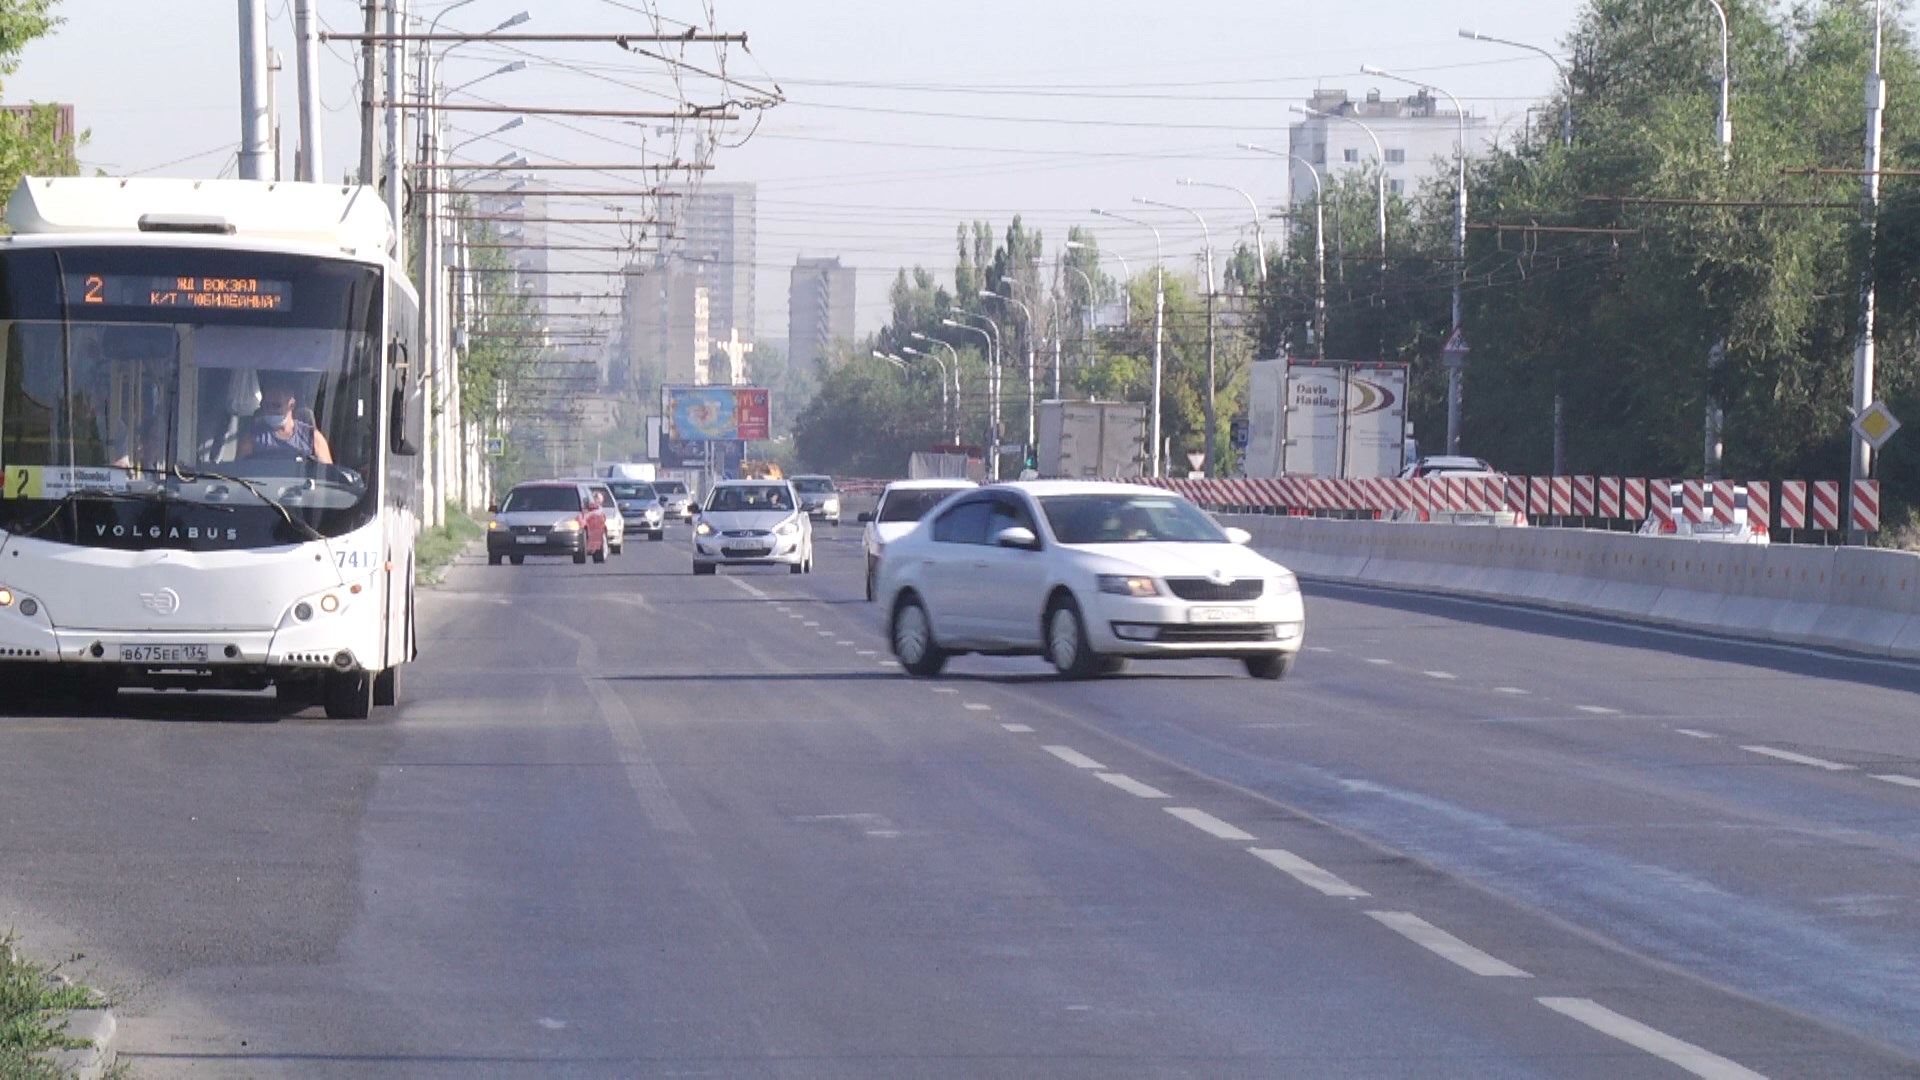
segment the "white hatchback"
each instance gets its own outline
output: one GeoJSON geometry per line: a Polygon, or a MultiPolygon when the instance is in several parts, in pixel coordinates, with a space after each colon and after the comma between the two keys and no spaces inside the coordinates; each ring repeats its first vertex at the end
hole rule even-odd
{"type": "Polygon", "coordinates": [[[1043,655],[1065,676],[1080,677],[1118,672],[1127,658],[1226,657],[1240,659],[1255,677],[1277,679],[1291,671],[1303,639],[1305,607],[1293,573],[1247,548],[1245,531],[1221,528],[1211,517],[1177,494],[1139,485],[1073,481],[1034,481],[989,486],[949,499],[918,527],[890,545],[880,569],[878,594],[887,605],[890,642],[896,659],[913,675],[937,675],[952,654],[1043,655]]]}

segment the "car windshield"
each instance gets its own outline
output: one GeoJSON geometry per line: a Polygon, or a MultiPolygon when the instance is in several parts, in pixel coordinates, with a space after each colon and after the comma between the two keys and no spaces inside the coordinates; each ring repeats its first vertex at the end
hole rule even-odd
{"type": "Polygon", "coordinates": [[[580,510],[580,500],[576,491],[570,487],[519,487],[510,492],[502,507],[502,513],[528,512],[572,512],[580,510]]]}
{"type": "Polygon", "coordinates": [[[791,498],[785,485],[744,485],[716,488],[707,508],[708,512],[750,512],[789,511],[793,509],[791,498]]]}
{"type": "Polygon", "coordinates": [[[878,512],[876,520],[883,523],[907,523],[919,521],[933,509],[957,492],[966,489],[957,487],[934,489],[907,489],[888,492],[878,512]]]}
{"type": "Polygon", "coordinates": [[[625,483],[617,482],[609,485],[616,498],[622,501],[645,501],[657,499],[657,495],[652,485],[643,483],[625,483]]]}
{"type": "Polygon", "coordinates": [[[1071,545],[1149,542],[1227,543],[1224,532],[1205,514],[1181,497],[1155,494],[1102,494],[1046,496],[1038,500],[1059,543],[1071,545]]]}
{"type": "Polygon", "coordinates": [[[683,496],[687,494],[687,489],[684,483],[676,481],[658,481],[654,486],[656,491],[662,496],[683,496]]]}
{"type": "Polygon", "coordinates": [[[821,493],[830,493],[834,491],[834,486],[831,478],[821,477],[797,477],[792,480],[793,486],[802,493],[816,494],[821,493]]]}

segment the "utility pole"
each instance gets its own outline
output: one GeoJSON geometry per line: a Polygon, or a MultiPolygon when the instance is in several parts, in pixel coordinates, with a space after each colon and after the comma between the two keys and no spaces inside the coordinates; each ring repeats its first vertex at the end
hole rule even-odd
{"type": "MultiPolygon", "coordinates": [[[[1707,478],[1719,478],[1723,459],[1723,410],[1715,396],[1715,375],[1725,359],[1727,340],[1723,335],[1710,349],[1704,439],[1704,473],[1707,478]]],[[[1716,124],[1716,137],[1722,149],[1723,169],[1730,169],[1731,159],[1732,122],[1730,116],[1730,32],[1726,12],[1719,0],[1706,0],[1717,16],[1720,29],[1721,51],[1718,118],[1716,124]]]]}
{"type": "Polygon", "coordinates": [[[296,157],[296,180],[312,182],[318,181],[323,173],[321,153],[320,110],[318,95],[318,41],[317,24],[313,7],[315,0],[295,0],[295,20],[298,43],[296,55],[299,130],[300,136],[296,157]]]}
{"type": "MultiPolygon", "coordinates": [[[[1876,0],[1873,33],[1873,66],[1867,78],[1865,95],[1866,115],[1863,184],[1863,225],[1866,241],[1862,273],[1860,326],[1854,361],[1853,416],[1858,417],[1873,404],[1876,360],[1874,338],[1876,301],[1873,262],[1877,232],[1882,131],[1886,92],[1882,77],[1883,5],[1876,0]]],[[[1849,467],[1849,480],[1858,481],[1872,477],[1873,447],[1859,431],[1853,431],[1849,467]]],[[[1864,544],[1867,538],[1861,530],[1849,528],[1849,543],[1864,544]]],[[[1851,526],[1851,493],[1854,485],[1849,484],[1849,522],[1851,526]]]]}
{"type": "Polygon", "coordinates": [[[361,130],[360,161],[357,180],[360,185],[374,185],[377,165],[377,124],[376,103],[382,99],[374,37],[379,33],[381,17],[381,0],[364,0],[365,32],[367,40],[362,43],[361,130]]]}
{"type": "Polygon", "coordinates": [[[386,48],[385,67],[388,92],[385,107],[386,146],[385,161],[385,198],[394,227],[394,256],[403,262],[407,251],[404,223],[405,146],[404,142],[405,114],[402,102],[405,79],[405,44],[401,37],[405,31],[405,0],[387,0],[385,18],[389,37],[386,48]]]}
{"type": "Polygon", "coordinates": [[[284,69],[279,51],[269,47],[267,51],[267,71],[266,90],[267,112],[269,124],[269,165],[266,178],[277,182],[282,179],[281,126],[277,98],[278,76],[284,69]]]}
{"type": "Polygon", "coordinates": [[[241,179],[258,180],[268,179],[267,160],[271,140],[268,79],[268,56],[265,0],[238,0],[240,91],[242,138],[238,161],[238,174],[241,179]]]}

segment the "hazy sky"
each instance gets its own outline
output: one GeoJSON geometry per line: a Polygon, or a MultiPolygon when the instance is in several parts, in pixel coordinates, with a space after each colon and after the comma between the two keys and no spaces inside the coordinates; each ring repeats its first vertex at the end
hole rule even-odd
{"type": "MultiPolygon", "coordinates": [[[[719,150],[712,178],[760,184],[757,320],[761,337],[785,337],[787,270],[798,255],[837,255],[860,270],[860,330],[872,329],[884,316],[886,287],[898,267],[922,263],[950,277],[956,223],[985,217],[1000,231],[1016,211],[1045,233],[1051,253],[1070,224],[1098,225],[1103,246],[1151,260],[1151,235],[1090,216],[1097,205],[1161,221],[1170,263],[1200,250],[1200,231],[1188,216],[1128,204],[1136,194],[1192,205],[1205,213],[1219,247],[1251,230],[1251,211],[1236,194],[1175,186],[1181,176],[1242,187],[1268,208],[1285,199],[1285,162],[1236,150],[1243,140],[1285,147],[1290,105],[1318,87],[1403,94],[1407,88],[1357,73],[1363,63],[1420,75],[1462,97],[1474,111],[1516,126],[1557,77],[1540,56],[1459,38],[1463,26],[1556,49],[1579,9],[1576,0],[1376,0],[1363,4],[1261,0],[985,0],[945,4],[872,0],[475,0],[448,14],[441,27],[482,32],[523,9],[534,17],[515,32],[647,31],[648,12],[749,34],[751,55],[729,49],[727,72],[758,81],[776,80],[788,95],[741,147],[719,150]]],[[[62,28],[26,51],[22,69],[4,85],[6,100],[71,101],[92,135],[82,162],[112,174],[211,176],[230,166],[239,140],[236,0],[61,0],[62,28]]],[[[661,107],[662,67],[606,45],[527,46],[545,59],[471,87],[473,97],[505,103],[639,109],[661,107]]],[[[518,149],[532,160],[627,162],[646,128],[601,121],[528,119],[522,128],[471,144],[460,156],[487,162],[518,149]]],[[[350,47],[336,44],[322,52],[326,174],[337,178],[357,157],[358,121],[350,47]]],[[[288,174],[296,135],[291,3],[269,0],[272,40],[287,60],[278,88],[288,174]]],[[[522,57],[498,44],[463,45],[446,63],[442,81],[453,87],[522,57]]],[[[358,0],[318,0],[323,23],[337,31],[357,28],[358,0]]],[[[511,115],[465,114],[454,121],[461,138],[489,131],[511,115]]],[[[619,187],[616,178],[569,172],[560,182],[619,187]]],[[[1718,58],[1703,14],[1702,65],[1718,58]]],[[[714,100],[713,83],[689,82],[693,100],[714,100]]],[[[616,266],[615,256],[583,256],[567,265],[616,266]]],[[[428,18],[449,6],[435,0],[414,4],[428,18]]],[[[714,62],[709,49],[686,54],[704,65],[714,62]]],[[[723,142],[747,138],[744,124],[723,142]]]]}

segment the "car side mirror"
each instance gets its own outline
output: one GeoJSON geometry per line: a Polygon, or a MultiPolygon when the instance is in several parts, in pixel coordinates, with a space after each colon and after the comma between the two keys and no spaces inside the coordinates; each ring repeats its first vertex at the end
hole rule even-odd
{"type": "Polygon", "coordinates": [[[702,508],[697,505],[690,505],[688,511],[691,516],[699,516],[702,512],[702,508]]]}
{"type": "Polygon", "coordinates": [[[1236,527],[1229,527],[1224,530],[1229,542],[1238,545],[1245,545],[1250,543],[1252,539],[1251,533],[1244,529],[1236,527]]]}
{"type": "Polygon", "coordinates": [[[1039,546],[1038,538],[1032,530],[1018,526],[1011,526],[1000,531],[995,537],[995,541],[998,546],[1026,550],[1037,550],[1039,546]]]}
{"type": "Polygon", "coordinates": [[[498,514],[500,511],[500,507],[498,503],[489,504],[488,511],[491,514],[498,514]]]}
{"type": "Polygon", "coordinates": [[[395,340],[388,346],[388,365],[391,379],[389,449],[395,456],[417,456],[425,442],[424,410],[419,389],[412,376],[408,351],[404,343],[395,340]]]}
{"type": "Polygon", "coordinates": [[[874,519],[874,514],[870,512],[863,512],[857,515],[857,522],[861,524],[871,523],[874,519]]]}

